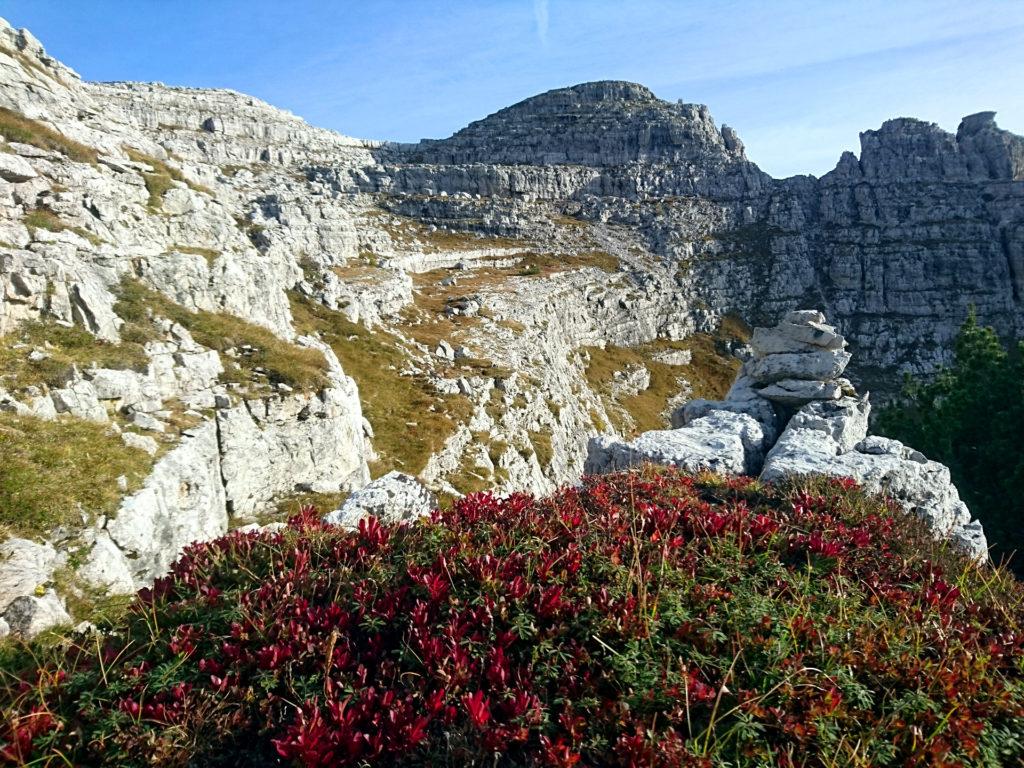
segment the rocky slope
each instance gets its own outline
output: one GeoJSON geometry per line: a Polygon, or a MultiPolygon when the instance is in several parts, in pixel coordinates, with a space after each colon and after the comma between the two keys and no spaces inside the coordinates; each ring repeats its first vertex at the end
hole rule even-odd
{"type": "Polygon", "coordinates": [[[131,83],[87,83],[47,54],[30,34],[1,24],[0,34],[0,253],[0,448],[31,454],[28,424],[90,420],[105,426],[97,453],[133,450],[123,461],[146,466],[139,479],[98,460],[121,496],[103,508],[85,499],[70,513],[43,509],[27,524],[30,487],[4,499],[7,566],[0,566],[0,613],[16,599],[20,627],[34,627],[65,616],[62,598],[89,588],[130,590],[167,566],[183,543],[273,515],[281,500],[299,493],[327,494],[324,505],[392,469],[417,476],[433,490],[450,496],[480,488],[546,490],[583,472],[590,439],[625,440],[667,424],[672,410],[690,398],[724,396],[738,369],[751,323],[772,324],[788,310],[815,305],[833,319],[855,355],[849,379],[885,395],[906,371],[927,372],[943,361],[969,304],[1002,332],[1020,332],[1024,250],[1024,140],[997,128],[989,113],[967,117],[955,137],[930,124],[901,118],[862,135],[861,158],[845,155],[827,176],[774,180],[749,161],[734,130],[716,126],[705,106],[663,102],[642,86],[611,81],[543,93],[482,120],[444,140],[399,145],[342,137],[238,92],[131,83]]]}

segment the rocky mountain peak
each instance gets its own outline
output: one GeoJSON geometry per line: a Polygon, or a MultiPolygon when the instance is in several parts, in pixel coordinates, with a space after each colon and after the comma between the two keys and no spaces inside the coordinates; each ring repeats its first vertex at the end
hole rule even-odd
{"type": "MultiPolygon", "coordinates": [[[[904,117],[888,120],[878,129],[865,131],[860,134],[861,148],[860,168],[866,178],[891,179],[913,182],[942,180],[946,181],[1021,180],[1024,176],[1024,138],[999,128],[994,120],[996,112],[986,111],[964,117],[955,135],[944,130],[935,123],[904,117]]],[[[840,163],[840,170],[849,170],[848,163],[840,163]]]]}
{"type": "Polygon", "coordinates": [[[526,99],[500,111],[505,112],[538,113],[546,110],[558,111],[568,108],[592,107],[596,105],[612,105],[623,102],[649,103],[659,101],[654,93],[648,88],[640,84],[627,81],[606,80],[583,83],[568,87],[551,90],[526,99]]]}
{"type": "Polygon", "coordinates": [[[645,86],[623,81],[597,81],[549,91],[520,102],[473,123],[444,140],[424,140],[416,148],[426,162],[445,164],[482,163],[498,164],[615,166],[638,162],[683,164],[687,163],[743,159],[743,144],[728,126],[717,127],[706,105],[661,101],[645,86]]]}

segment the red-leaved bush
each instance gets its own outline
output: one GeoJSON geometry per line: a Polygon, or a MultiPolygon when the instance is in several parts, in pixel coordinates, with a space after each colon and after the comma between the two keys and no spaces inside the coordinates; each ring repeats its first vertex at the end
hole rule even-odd
{"type": "Polygon", "coordinates": [[[1004,573],[975,567],[924,536],[918,523],[844,482],[816,481],[786,488],[649,470],[585,480],[544,500],[475,494],[413,526],[387,527],[370,518],[355,533],[324,527],[310,508],[277,533],[236,533],[189,549],[168,576],[140,595],[123,623],[50,649],[8,650],[0,699],[0,764],[230,766],[758,766],[1013,765],[1024,755],[1024,612],[1020,587],[1004,573]]]}

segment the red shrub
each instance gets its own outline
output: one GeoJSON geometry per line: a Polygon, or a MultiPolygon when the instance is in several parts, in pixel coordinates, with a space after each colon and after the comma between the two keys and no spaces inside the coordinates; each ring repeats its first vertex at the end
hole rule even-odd
{"type": "Polygon", "coordinates": [[[353,533],[322,527],[314,510],[304,510],[282,533],[234,534],[189,549],[166,578],[141,593],[125,627],[6,665],[25,681],[0,691],[0,763],[57,762],[57,754],[77,765],[546,765],[550,766],[857,765],[1000,765],[1024,755],[1024,625],[1020,589],[1003,573],[978,571],[921,537],[917,524],[843,483],[819,483],[795,490],[654,471],[593,478],[544,500],[476,494],[412,527],[387,527],[368,519],[353,533]]]}

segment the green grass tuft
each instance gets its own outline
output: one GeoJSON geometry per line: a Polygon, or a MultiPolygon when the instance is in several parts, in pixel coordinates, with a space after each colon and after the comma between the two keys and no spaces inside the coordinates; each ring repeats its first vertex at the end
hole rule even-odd
{"type": "Polygon", "coordinates": [[[103,242],[99,237],[83,228],[67,224],[54,212],[45,208],[37,208],[27,211],[22,221],[29,230],[30,234],[34,234],[35,230],[41,229],[52,232],[71,231],[87,240],[95,246],[99,245],[103,242]]]}
{"type": "Polygon", "coordinates": [[[211,190],[186,178],[180,170],[156,158],[131,148],[126,148],[125,152],[131,160],[150,166],[152,171],[143,173],[143,178],[149,197],[147,205],[151,213],[158,213],[162,208],[162,202],[164,194],[173,187],[173,181],[182,182],[195,191],[209,195],[213,194],[211,190]]]}
{"type": "Polygon", "coordinates": [[[0,520],[0,531],[25,536],[39,535],[59,525],[81,526],[83,514],[89,520],[100,514],[110,515],[115,512],[123,495],[116,478],[127,476],[129,492],[140,488],[154,461],[142,450],[127,447],[108,425],[70,418],[47,420],[0,412],[0,520]]]}

